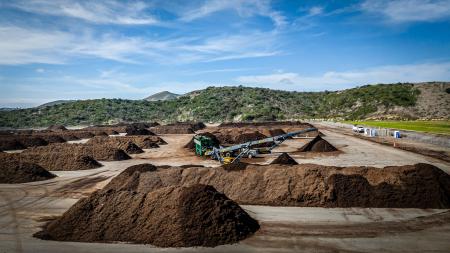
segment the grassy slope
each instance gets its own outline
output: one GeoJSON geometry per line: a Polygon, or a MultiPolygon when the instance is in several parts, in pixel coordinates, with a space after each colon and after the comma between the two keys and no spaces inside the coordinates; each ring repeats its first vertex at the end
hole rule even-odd
{"type": "Polygon", "coordinates": [[[376,127],[389,128],[403,130],[409,130],[413,131],[433,133],[450,135],[450,120],[443,120],[441,121],[347,121],[346,123],[354,124],[371,126],[376,127]]]}

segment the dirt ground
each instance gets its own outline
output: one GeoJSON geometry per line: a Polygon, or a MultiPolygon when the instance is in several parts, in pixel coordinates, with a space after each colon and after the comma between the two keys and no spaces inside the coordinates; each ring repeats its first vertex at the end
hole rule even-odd
{"type": "MultiPolygon", "coordinates": [[[[197,164],[208,166],[220,166],[216,161],[197,157],[183,146],[192,138],[193,134],[175,135],[160,135],[168,144],[155,149],[145,149],[143,154],[131,155],[134,159],[122,161],[101,162],[104,166],[96,169],[76,171],[52,171],[57,177],[49,180],[22,184],[0,184],[0,252],[59,252],[63,250],[67,252],[447,252],[450,248],[450,241],[442,238],[450,237],[450,209],[403,209],[381,208],[316,208],[294,207],[242,206],[246,211],[260,222],[261,228],[255,235],[236,244],[209,248],[176,248],[160,249],[149,245],[86,243],[44,241],[31,236],[38,231],[45,222],[63,213],[79,199],[106,185],[111,179],[129,166],[142,163],[151,163],[157,165],[174,165],[197,164]]],[[[286,141],[271,154],[249,160],[253,163],[268,164],[282,152],[287,152],[299,163],[312,163],[337,166],[365,166],[382,167],[390,165],[404,165],[422,162],[433,164],[450,174],[450,164],[444,161],[348,136],[329,130],[320,130],[325,134],[324,138],[340,150],[324,154],[295,152],[309,139],[294,139],[286,141]]]]}

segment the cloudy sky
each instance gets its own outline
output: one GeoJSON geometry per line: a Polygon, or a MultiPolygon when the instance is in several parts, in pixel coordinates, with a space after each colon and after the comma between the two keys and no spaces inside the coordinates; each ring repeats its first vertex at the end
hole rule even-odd
{"type": "Polygon", "coordinates": [[[117,98],[139,99],[164,89],[179,94],[213,85],[242,85],[301,91],[335,90],[373,83],[444,81],[450,81],[450,0],[405,0],[321,1],[317,0],[277,1],[254,0],[200,1],[116,1],[36,0],[20,1],[0,0],[0,107],[28,107],[59,99],[117,98]]]}

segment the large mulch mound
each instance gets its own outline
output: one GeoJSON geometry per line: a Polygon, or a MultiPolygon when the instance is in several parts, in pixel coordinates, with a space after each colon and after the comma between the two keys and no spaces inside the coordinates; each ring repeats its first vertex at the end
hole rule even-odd
{"type": "Polygon", "coordinates": [[[47,130],[56,131],[64,131],[69,130],[63,125],[52,125],[48,127],[47,130]]]}
{"type": "Polygon", "coordinates": [[[61,153],[62,156],[79,155],[92,156],[95,160],[104,161],[115,161],[131,159],[131,157],[123,150],[105,145],[76,144],[62,143],[64,144],[51,144],[47,146],[31,148],[27,149],[22,152],[25,154],[36,154],[36,155],[48,153],[61,153]]]}
{"type": "Polygon", "coordinates": [[[11,156],[10,154],[2,153],[0,155],[0,183],[5,183],[9,184],[16,183],[24,183],[29,182],[40,181],[50,179],[57,176],[49,172],[37,164],[24,162],[17,158],[17,156],[11,156]]]}
{"type": "Polygon", "coordinates": [[[61,151],[35,152],[27,150],[19,154],[17,154],[20,160],[23,161],[37,164],[48,170],[53,171],[64,171],[81,170],[94,169],[103,166],[91,156],[75,152],[61,151]]]}
{"type": "Polygon", "coordinates": [[[299,149],[300,152],[328,152],[337,151],[337,148],[336,148],[328,142],[322,138],[318,135],[312,140],[311,141],[300,148],[299,149]]]}
{"type": "Polygon", "coordinates": [[[450,176],[438,168],[432,165],[419,163],[415,165],[384,167],[386,168],[362,167],[336,167],[310,164],[290,165],[247,165],[245,169],[233,170],[226,170],[222,168],[202,168],[194,167],[188,168],[172,167],[164,169],[159,167],[156,171],[141,173],[133,178],[138,182],[127,183],[129,189],[139,191],[149,191],[168,186],[187,186],[200,183],[212,185],[219,191],[240,204],[286,206],[325,207],[363,207],[386,208],[450,208],[450,176]]]}
{"type": "Polygon", "coordinates": [[[87,144],[92,145],[105,145],[114,147],[120,149],[124,150],[126,153],[131,154],[137,154],[145,152],[137,145],[133,142],[129,140],[119,137],[94,137],[87,142],[87,144]]]}
{"type": "Polygon", "coordinates": [[[51,143],[63,143],[67,141],[59,135],[51,134],[41,134],[38,136],[46,141],[46,142],[51,143]]]}
{"type": "Polygon", "coordinates": [[[246,238],[259,229],[259,224],[234,202],[211,186],[197,184],[187,187],[168,187],[149,192],[115,191],[116,190],[98,191],[87,198],[80,200],[58,219],[48,223],[44,230],[35,234],[36,237],[44,239],[66,241],[97,242],[127,242],[149,244],[161,247],[187,247],[200,246],[213,247],[218,245],[235,243],[246,238]]]}
{"type": "Polygon", "coordinates": [[[153,132],[149,131],[146,127],[138,125],[131,125],[126,127],[126,134],[127,136],[140,135],[155,135],[153,132]]]}
{"type": "Polygon", "coordinates": [[[271,162],[271,164],[276,164],[293,165],[298,165],[298,164],[290,155],[286,153],[283,153],[276,158],[276,159],[271,162]]]}
{"type": "Polygon", "coordinates": [[[153,128],[152,129],[153,132],[157,134],[191,134],[195,133],[193,129],[188,125],[160,125],[162,126],[157,126],[153,128]]]}
{"type": "Polygon", "coordinates": [[[141,149],[146,149],[159,148],[159,145],[163,145],[167,144],[164,140],[157,136],[115,136],[107,138],[103,137],[95,137],[91,139],[86,143],[91,144],[101,144],[106,142],[119,143],[128,143],[130,142],[136,145],[141,149]]]}
{"type": "Polygon", "coordinates": [[[206,128],[206,125],[202,122],[191,122],[187,121],[189,122],[178,122],[165,125],[168,126],[176,126],[192,128],[193,131],[197,131],[206,128]]]}
{"type": "Polygon", "coordinates": [[[44,146],[49,144],[50,143],[40,137],[31,135],[1,135],[0,138],[0,149],[5,150],[15,150],[22,149],[30,147],[44,146]]]}

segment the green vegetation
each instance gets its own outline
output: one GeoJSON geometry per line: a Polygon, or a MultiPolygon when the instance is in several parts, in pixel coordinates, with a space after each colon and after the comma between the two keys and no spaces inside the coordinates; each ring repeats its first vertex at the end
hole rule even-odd
{"type": "Polygon", "coordinates": [[[101,99],[77,101],[43,107],[0,112],[0,127],[30,127],[47,126],[51,124],[77,125],[82,124],[99,124],[122,121],[150,121],[167,122],[193,120],[209,122],[255,120],[253,121],[313,118],[330,118],[350,120],[363,119],[380,108],[388,109],[395,106],[406,107],[415,105],[419,91],[411,84],[384,84],[368,85],[343,91],[329,92],[292,92],[260,88],[238,87],[210,87],[206,89],[189,93],[174,100],[162,101],[129,100],[117,99],[101,99]]]}
{"type": "Polygon", "coordinates": [[[389,128],[403,130],[409,130],[413,131],[433,133],[450,135],[450,120],[443,120],[441,121],[347,121],[346,123],[371,126],[376,127],[389,128]]]}

